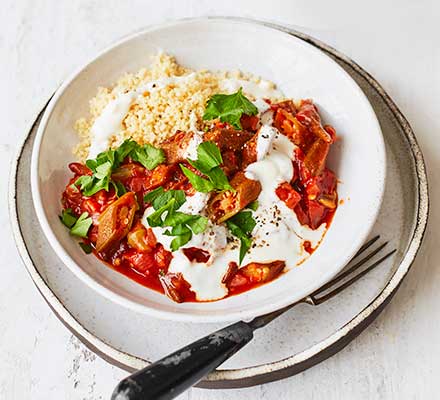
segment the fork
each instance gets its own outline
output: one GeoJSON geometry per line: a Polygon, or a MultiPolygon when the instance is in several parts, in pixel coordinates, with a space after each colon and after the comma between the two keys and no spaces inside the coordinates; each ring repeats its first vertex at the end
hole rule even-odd
{"type": "Polygon", "coordinates": [[[122,380],[115,389],[112,395],[111,400],[143,400],[147,399],[164,400],[172,399],[198,382],[209,373],[228,359],[252,340],[254,331],[265,326],[301,302],[317,306],[331,299],[365,275],[391,256],[397,249],[390,251],[364,269],[360,269],[375,256],[384,249],[388,242],[382,244],[367,254],[366,253],[381,237],[377,235],[364,244],[350,261],[342,272],[330,281],[305,298],[293,304],[281,309],[255,318],[249,322],[240,321],[208,335],[184,347],[122,380]],[[358,258],[364,254],[363,258],[358,258]]]}

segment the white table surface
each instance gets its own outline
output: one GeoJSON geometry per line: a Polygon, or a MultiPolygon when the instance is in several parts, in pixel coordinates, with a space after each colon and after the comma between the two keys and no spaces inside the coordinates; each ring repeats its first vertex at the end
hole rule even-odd
{"type": "Polygon", "coordinates": [[[327,42],[354,59],[379,80],[407,117],[414,128],[428,165],[431,195],[431,217],[424,246],[412,270],[395,297],[379,318],[358,338],[337,355],[307,371],[289,379],[248,389],[215,391],[192,389],[178,399],[204,400],[249,398],[273,400],[294,399],[438,399],[438,379],[440,375],[440,269],[438,263],[440,255],[440,125],[440,3],[433,1],[335,1],[314,1],[202,0],[148,1],[2,0],[0,6],[0,112],[2,124],[0,131],[0,237],[1,241],[0,310],[0,399],[108,399],[114,386],[126,373],[95,356],[73,337],[51,312],[33,285],[18,256],[8,224],[7,187],[9,165],[18,145],[30,123],[63,78],[97,51],[119,37],[148,24],[176,18],[205,15],[235,15],[269,20],[295,26],[327,42]]]}

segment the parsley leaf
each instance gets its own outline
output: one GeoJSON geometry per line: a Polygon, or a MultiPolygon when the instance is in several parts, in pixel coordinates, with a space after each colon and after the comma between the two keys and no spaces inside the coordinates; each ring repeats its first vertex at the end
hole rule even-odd
{"type": "Polygon", "coordinates": [[[207,141],[200,144],[197,149],[197,160],[187,160],[191,165],[199,171],[208,177],[208,179],[204,179],[180,163],[180,166],[183,172],[195,189],[200,192],[207,193],[216,190],[224,190],[233,189],[230,184],[226,176],[220,166],[223,162],[220,150],[214,142],[207,141]]]}
{"type": "Polygon", "coordinates": [[[149,144],[144,145],[136,147],[130,154],[133,160],[138,162],[142,165],[149,170],[151,170],[166,160],[165,154],[163,150],[155,147],[149,144]]]}
{"type": "Polygon", "coordinates": [[[61,221],[66,227],[70,229],[73,226],[77,220],[77,218],[73,213],[71,208],[69,208],[67,209],[62,211],[62,215],[59,217],[61,221]]]}
{"type": "Polygon", "coordinates": [[[176,200],[172,197],[167,203],[157,209],[151,214],[147,217],[147,220],[150,226],[153,227],[164,226],[164,222],[162,218],[162,217],[166,212],[168,214],[173,212],[176,208],[175,209],[176,204],[176,200]]]}
{"type": "Polygon", "coordinates": [[[251,211],[242,211],[226,221],[226,224],[231,233],[239,239],[241,243],[240,249],[239,260],[240,265],[248,250],[251,246],[252,242],[251,238],[251,234],[256,224],[251,211]]]}
{"type": "Polygon", "coordinates": [[[198,234],[202,233],[206,230],[208,222],[208,218],[201,216],[196,216],[198,217],[194,219],[187,222],[187,225],[190,227],[194,234],[198,234]]]}
{"type": "Polygon", "coordinates": [[[168,236],[177,236],[186,234],[191,232],[190,228],[184,225],[177,225],[172,228],[170,232],[170,230],[165,231],[164,234],[168,236]]]}
{"type": "Polygon", "coordinates": [[[215,143],[211,141],[201,142],[197,149],[197,157],[198,155],[197,163],[198,167],[195,167],[202,172],[208,172],[212,169],[222,164],[223,160],[219,149],[215,143]]]}
{"type": "Polygon", "coordinates": [[[78,218],[74,215],[71,208],[69,208],[62,211],[62,215],[59,217],[62,223],[69,229],[71,234],[77,236],[85,238],[87,235],[89,229],[92,224],[92,218],[88,217],[89,213],[85,212],[78,218]]]}
{"type": "Polygon", "coordinates": [[[246,208],[247,208],[253,211],[256,211],[259,205],[259,204],[258,200],[256,200],[248,204],[246,208]]]}
{"type": "Polygon", "coordinates": [[[173,252],[190,241],[193,234],[198,234],[203,232],[206,228],[209,220],[204,216],[188,214],[183,212],[177,211],[186,201],[185,193],[181,190],[170,190],[166,191],[160,187],[144,195],[144,202],[151,204],[155,211],[147,217],[148,224],[152,227],[167,227],[172,228],[165,231],[164,234],[170,236],[176,236],[171,242],[170,247],[173,252]]]}
{"type": "Polygon", "coordinates": [[[257,115],[258,111],[257,107],[243,95],[241,87],[236,93],[230,95],[222,94],[218,94],[214,95],[208,100],[204,115],[203,116],[203,120],[210,120],[218,118],[223,122],[227,122],[237,129],[242,129],[240,119],[243,114],[250,115],[257,115]]]}
{"type": "Polygon", "coordinates": [[[176,210],[182,206],[185,202],[186,198],[185,194],[183,190],[169,190],[167,191],[166,191],[161,195],[155,198],[152,203],[154,208],[157,209],[161,207],[172,199],[176,200],[175,201],[175,206],[174,210],[176,210]]]}
{"type": "Polygon", "coordinates": [[[164,191],[163,187],[159,187],[147,193],[144,197],[144,202],[152,205],[155,211],[164,205],[173,197],[176,201],[176,209],[180,208],[184,204],[186,200],[185,194],[183,190],[172,190],[164,191]]]}
{"type": "Polygon", "coordinates": [[[114,168],[117,168],[132,151],[138,147],[139,147],[138,143],[131,139],[127,139],[115,150],[114,159],[115,159],[114,168]]]}
{"type": "Polygon", "coordinates": [[[81,242],[80,241],[79,245],[86,254],[88,254],[92,253],[93,248],[92,247],[90,244],[81,242]]]}
{"type": "Polygon", "coordinates": [[[215,188],[215,187],[211,181],[203,178],[198,175],[186,167],[182,164],[180,164],[181,169],[192,185],[198,192],[207,193],[212,192],[215,188]]]}
{"type": "Polygon", "coordinates": [[[230,190],[234,191],[235,190],[230,184],[227,177],[224,172],[220,167],[216,167],[209,171],[207,175],[209,179],[212,183],[215,189],[220,190],[230,190]]]}
{"type": "Polygon", "coordinates": [[[153,200],[159,196],[160,195],[164,193],[164,190],[161,186],[151,191],[145,195],[143,199],[145,203],[147,203],[152,204],[153,200]]]}
{"type": "Polygon", "coordinates": [[[192,234],[193,233],[189,232],[181,235],[176,236],[171,242],[170,245],[171,250],[174,251],[178,250],[179,248],[183,246],[191,240],[192,234]]]}
{"type": "Polygon", "coordinates": [[[92,218],[88,217],[89,214],[85,211],[77,220],[73,226],[71,227],[70,232],[73,235],[85,238],[87,235],[89,229],[92,224],[92,218]]]}
{"type": "Polygon", "coordinates": [[[112,171],[112,165],[110,161],[106,161],[106,162],[97,166],[95,170],[95,177],[100,180],[110,176],[112,171]]]}
{"type": "Polygon", "coordinates": [[[120,197],[126,193],[127,191],[123,184],[121,182],[117,181],[111,181],[112,184],[115,189],[115,191],[118,197],[120,197]]]}
{"type": "Polygon", "coordinates": [[[111,174],[115,164],[115,150],[110,149],[101,153],[94,159],[90,159],[86,161],[86,166],[93,172],[92,176],[84,175],[78,178],[75,182],[75,186],[80,187],[81,192],[86,196],[91,196],[103,189],[107,191],[109,190],[109,186],[111,179],[111,174]]]}
{"type": "Polygon", "coordinates": [[[199,217],[200,216],[188,214],[181,212],[177,211],[170,214],[168,214],[164,221],[164,225],[167,226],[176,226],[180,225],[185,224],[199,217]]]}
{"type": "Polygon", "coordinates": [[[91,176],[82,175],[74,182],[75,186],[80,187],[81,192],[86,196],[91,196],[103,189],[108,192],[110,179],[108,177],[101,179],[95,179],[91,176]]]}
{"type": "Polygon", "coordinates": [[[94,174],[96,171],[97,167],[108,162],[111,166],[113,166],[115,162],[115,151],[111,149],[107,150],[107,151],[99,153],[97,157],[94,159],[90,159],[86,160],[86,165],[94,174]]]}

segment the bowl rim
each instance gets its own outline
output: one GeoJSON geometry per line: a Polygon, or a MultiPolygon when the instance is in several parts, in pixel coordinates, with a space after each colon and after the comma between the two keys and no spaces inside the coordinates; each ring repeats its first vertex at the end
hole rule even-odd
{"type": "Polygon", "coordinates": [[[83,282],[109,300],[138,312],[145,313],[153,317],[180,322],[212,323],[248,320],[260,315],[266,314],[298,302],[330,280],[344,267],[361,246],[371,230],[378,215],[384,194],[386,178],[386,153],[384,139],[378,119],[371,104],[362,90],[350,75],[335,61],[325,53],[311,44],[274,26],[260,21],[244,19],[227,19],[220,17],[201,17],[195,18],[174,20],[152,25],[117,39],[77,68],[63,81],[51,99],[43,115],[37,131],[31,158],[31,186],[33,202],[38,220],[45,235],[51,247],[69,269],[83,282]],[[316,287],[303,296],[297,296],[285,297],[276,302],[247,311],[237,311],[214,315],[192,313],[187,310],[180,312],[156,309],[136,302],[116,293],[93,278],[81,268],[65,250],[52,230],[44,210],[41,195],[39,180],[38,167],[40,160],[41,143],[50,117],[58,101],[66,89],[79,74],[98,59],[118,46],[151,32],[168,27],[202,22],[216,22],[251,25],[287,35],[290,39],[296,41],[332,63],[349,81],[370,114],[371,120],[379,134],[378,139],[379,151],[377,158],[381,167],[378,178],[381,184],[377,186],[378,191],[375,195],[377,199],[375,208],[372,212],[370,223],[366,225],[362,233],[352,242],[351,251],[341,258],[340,267],[332,270],[321,279],[316,287]]]}

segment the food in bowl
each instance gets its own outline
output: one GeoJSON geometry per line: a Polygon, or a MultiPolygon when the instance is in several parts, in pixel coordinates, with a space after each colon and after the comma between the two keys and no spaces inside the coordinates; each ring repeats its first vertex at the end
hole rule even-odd
{"type": "Polygon", "coordinates": [[[326,167],[327,156],[337,134],[331,126],[323,125],[316,106],[311,100],[294,101],[283,96],[272,83],[237,72],[191,71],[177,64],[173,58],[159,53],[151,69],[125,76],[111,89],[99,89],[97,97],[91,101],[91,119],[80,119],[76,125],[81,141],[74,151],[80,161],[68,165],[73,174],[62,195],[62,221],[73,235],[83,238],[80,244],[86,253],[93,253],[107,265],[145,286],[163,293],[176,302],[212,301],[245,292],[279,277],[283,272],[304,262],[319,245],[329,226],[338,204],[336,175],[326,167]]]}

